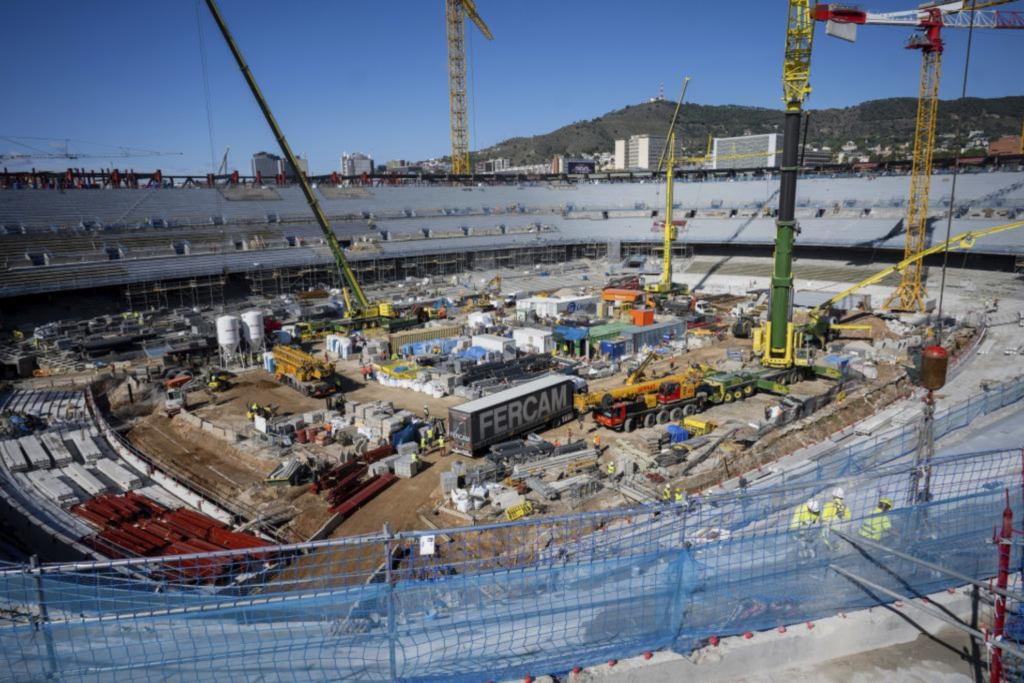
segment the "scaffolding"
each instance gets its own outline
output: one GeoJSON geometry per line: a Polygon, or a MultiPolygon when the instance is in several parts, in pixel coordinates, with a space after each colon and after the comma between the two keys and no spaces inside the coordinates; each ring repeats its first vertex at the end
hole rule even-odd
{"type": "Polygon", "coordinates": [[[192,308],[197,307],[224,305],[227,274],[210,275],[132,283],[127,284],[123,290],[126,304],[130,311],[143,311],[184,307],[192,308]]]}
{"type": "Polygon", "coordinates": [[[274,298],[303,291],[336,289],[342,286],[340,274],[333,263],[325,262],[323,263],[309,263],[304,265],[269,268],[253,268],[246,272],[245,277],[252,295],[274,298]]]}

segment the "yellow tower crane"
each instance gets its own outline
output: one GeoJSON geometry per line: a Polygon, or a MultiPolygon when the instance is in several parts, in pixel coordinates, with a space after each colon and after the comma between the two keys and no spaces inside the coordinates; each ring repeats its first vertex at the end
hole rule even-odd
{"type": "Polygon", "coordinates": [[[468,17],[488,40],[493,40],[493,35],[477,12],[474,0],[446,0],[446,19],[448,50],[452,158],[452,174],[457,175],[471,175],[469,151],[469,119],[466,74],[465,33],[465,19],[468,17]]]}
{"type": "MultiPolygon", "coordinates": [[[[907,49],[921,49],[922,61],[912,163],[909,203],[904,225],[906,236],[904,259],[909,259],[927,249],[927,229],[931,180],[938,107],[938,91],[941,73],[941,59],[944,48],[941,32],[943,28],[1006,29],[1024,29],[1024,16],[1017,12],[977,11],[981,8],[1008,4],[1015,0],[980,0],[971,4],[960,1],[928,3],[916,9],[889,13],[870,13],[848,5],[818,5],[815,9],[815,20],[828,22],[828,33],[851,42],[855,41],[857,25],[880,25],[913,27],[921,32],[908,40],[907,49]]],[[[926,289],[923,283],[924,262],[917,258],[903,271],[900,284],[884,304],[887,310],[920,312],[925,310],[926,289]]]]}

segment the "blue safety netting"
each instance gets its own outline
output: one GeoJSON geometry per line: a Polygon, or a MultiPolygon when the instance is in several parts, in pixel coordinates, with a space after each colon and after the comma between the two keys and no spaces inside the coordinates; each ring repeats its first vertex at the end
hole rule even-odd
{"type": "MultiPolygon", "coordinates": [[[[1008,501],[1017,521],[1024,512],[1021,449],[999,450],[936,457],[926,469],[913,460],[918,427],[910,424],[856,445],[834,449],[798,471],[765,479],[743,489],[667,504],[437,531],[371,535],[253,551],[229,551],[198,556],[44,566],[41,571],[19,566],[0,567],[0,678],[83,680],[335,680],[474,681],[554,673],[665,647],[688,653],[706,640],[813,620],[893,601],[861,582],[866,580],[912,598],[959,584],[943,574],[857,544],[859,529],[882,495],[895,501],[889,516],[894,533],[881,542],[981,580],[995,575],[998,554],[990,539],[1008,501]],[[830,530],[790,528],[792,512],[811,497],[823,500],[836,485],[844,487],[852,516],[830,530]],[[437,543],[429,554],[427,536],[437,543]]],[[[1024,382],[1003,384],[936,416],[936,430],[943,434],[1022,398],[1024,382]]],[[[1014,545],[1012,566],[1021,567],[1020,546],[1014,545]]]]}

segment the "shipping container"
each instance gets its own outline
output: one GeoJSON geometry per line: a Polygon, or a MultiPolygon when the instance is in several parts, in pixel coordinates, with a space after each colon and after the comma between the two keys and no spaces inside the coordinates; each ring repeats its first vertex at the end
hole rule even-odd
{"type": "Polygon", "coordinates": [[[458,337],[462,335],[464,329],[462,325],[447,325],[445,326],[429,327],[390,334],[388,340],[390,349],[396,350],[407,344],[438,339],[444,339],[458,337]]]}
{"type": "Polygon", "coordinates": [[[453,451],[469,455],[478,455],[494,444],[509,440],[523,434],[567,422],[574,417],[573,399],[575,385],[571,378],[559,375],[552,375],[449,409],[449,434],[453,451]]]}

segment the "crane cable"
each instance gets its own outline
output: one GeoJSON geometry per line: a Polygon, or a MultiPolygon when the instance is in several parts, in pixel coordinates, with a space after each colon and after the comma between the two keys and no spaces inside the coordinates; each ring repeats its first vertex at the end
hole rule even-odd
{"type": "Polygon", "coordinates": [[[216,150],[214,137],[212,108],[206,52],[202,26],[200,0],[195,0],[196,22],[203,80],[203,85],[210,151],[211,173],[216,173],[218,169],[216,159],[216,150]]]}
{"type": "MultiPolygon", "coordinates": [[[[954,159],[949,211],[947,217],[946,239],[947,247],[943,249],[943,260],[941,272],[941,280],[937,313],[934,335],[937,345],[942,343],[942,316],[949,252],[948,243],[951,237],[952,222],[955,207],[956,187],[959,170],[959,156],[954,159]]],[[[973,32],[975,24],[975,6],[978,0],[971,0],[971,6],[970,23],[968,29],[968,33],[961,93],[960,99],[965,100],[969,78],[969,70],[973,39],[973,32]]],[[[934,154],[934,148],[930,153],[934,154]]]]}

